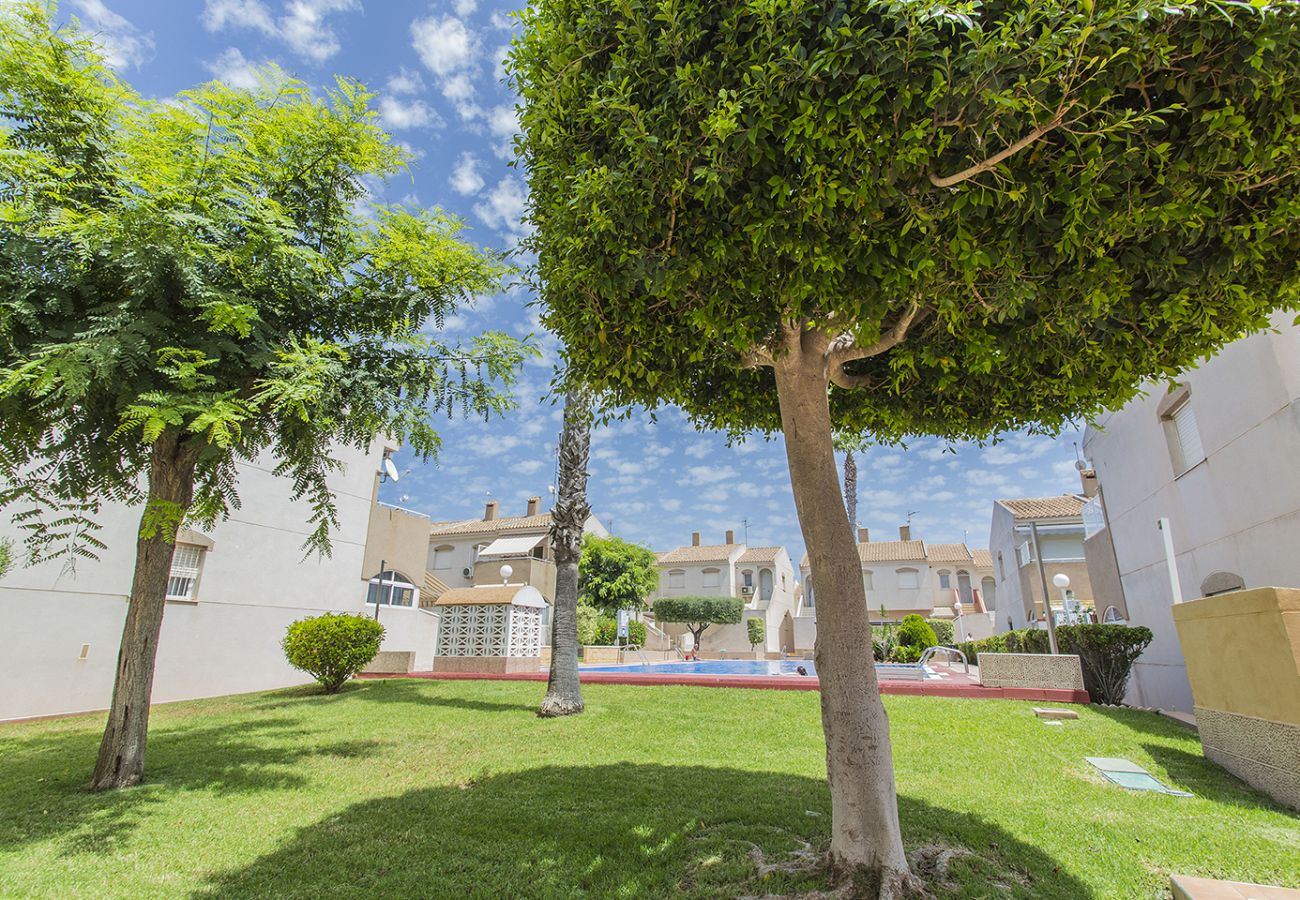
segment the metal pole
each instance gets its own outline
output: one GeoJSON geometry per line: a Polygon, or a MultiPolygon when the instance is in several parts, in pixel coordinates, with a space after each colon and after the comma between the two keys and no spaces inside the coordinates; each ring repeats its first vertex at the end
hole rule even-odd
{"type": "Polygon", "coordinates": [[[1031,522],[1030,527],[1036,561],[1042,587],[1045,611],[1048,627],[1050,653],[1054,655],[1059,654],[1059,650],[1054,619],[1052,614],[1049,591],[1038,538],[1037,523],[1031,522]]]}
{"type": "Polygon", "coordinates": [[[1157,520],[1157,527],[1162,533],[1164,552],[1168,576],[1172,594],[1172,603],[1177,604],[1184,602],[1177,568],[1169,518],[1162,517],[1157,520]]]}

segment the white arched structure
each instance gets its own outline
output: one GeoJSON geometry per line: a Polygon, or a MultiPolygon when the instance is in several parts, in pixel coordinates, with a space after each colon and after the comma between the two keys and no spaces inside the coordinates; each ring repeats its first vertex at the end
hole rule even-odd
{"type": "Polygon", "coordinates": [[[434,660],[434,671],[497,672],[536,671],[539,667],[547,602],[539,591],[531,586],[502,585],[498,586],[455,589],[441,595],[435,605],[440,617],[434,660]]]}

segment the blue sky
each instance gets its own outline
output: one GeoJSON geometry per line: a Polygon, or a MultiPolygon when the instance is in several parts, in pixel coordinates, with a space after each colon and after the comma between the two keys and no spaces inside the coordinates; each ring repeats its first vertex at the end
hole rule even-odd
{"type": "MultiPolygon", "coordinates": [[[[97,31],[114,67],[146,95],[164,97],[212,77],[248,85],[255,67],[271,61],[312,85],[330,85],[336,73],[357,78],[375,90],[382,123],[416,155],[410,173],[371,187],[376,199],[439,206],[464,218],[469,240],[507,250],[519,240],[526,189],[521,174],[509,166],[511,139],[517,124],[513,96],[503,83],[500,62],[511,39],[511,8],[484,0],[184,0],[63,0],[60,15],[76,14],[88,30],[97,31]]],[[[688,542],[691,531],[703,531],[706,542],[719,542],[728,528],[758,544],[784,544],[797,562],[804,550],[793,506],[782,441],[755,439],[729,449],[720,435],[696,432],[680,412],[671,409],[595,431],[589,493],[594,511],[618,534],[660,550],[688,542]]],[[[381,498],[443,520],[478,516],[488,498],[500,499],[504,513],[522,514],[529,495],[548,496],[561,410],[544,398],[555,358],[555,342],[540,331],[529,293],[518,288],[487,298],[447,323],[448,331],[469,335],[489,327],[538,338],[545,355],[527,367],[517,393],[520,408],[503,421],[445,423],[443,451],[436,466],[399,457],[399,467],[412,469],[399,483],[382,486],[381,498]]],[[[961,445],[952,452],[931,438],[914,441],[906,448],[871,448],[859,460],[859,520],[879,539],[892,538],[911,512],[913,537],[986,546],[992,505],[996,498],[1060,493],[1078,489],[1073,432],[1056,439],[1015,434],[987,449],[961,445]]]]}

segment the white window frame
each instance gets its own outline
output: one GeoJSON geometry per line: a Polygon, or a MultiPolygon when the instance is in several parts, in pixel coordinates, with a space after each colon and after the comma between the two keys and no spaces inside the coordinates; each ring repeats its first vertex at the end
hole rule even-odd
{"type": "Polygon", "coordinates": [[[386,570],[368,579],[365,605],[372,606],[378,605],[393,608],[419,608],[419,589],[406,575],[394,570],[386,570]],[[409,590],[411,599],[410,603],[391,603],[392,599],[409,590]],[[384,598],[381,603],[371,599],[372,588],[379,588],[377,598],[384,598]]]}
{"type": "Polygon", "coordinates": [[[874,590],[874,579],[872,570],[863,570],[863,579],[864,589],[866,592],[870,592],[874,590]]]}
{"type": "Polygon", "coordinates": [[[452,559],[455,549],[454,545],[448,545],[444,544],[433,548],[432,569],[438,571],[447,570],[452,568],[452,559]]]}
{"type": "Polygon", "coordinates": [[[181,602],[194,602],[197,596],[197,588],[203,565],[205,548],[199,545],[177,542],[174,547],[166,588],[166,600],[181,602]]]}
{"type": "Polygon", "coordinates": [[[951,590],[952,586],[951,582],[952,576],[952,571],[944,569],[937,571],[939,588],[942,590],[951,590]]]}
{"type": "Polygon", "coordinates": [[[910,567],[896,569],[897,586],[899,590],[919,590],[920,586],[920,573],[918,569],[910,567]]]}
{"type": "Polygon", "coordinates": [[[1032,540],[1026,540],[1017,546],[1016,550],[1018,565],[1022,568],[1036,561],[1036,555],[1034,551],[1034,544],[1032,540]]]}
{"type": "Polygon", "coordinates": [[[717,568],[706,568],[702,570],[702,586],[706,588],[720,587],[722,583],[721,574],[721,570],[717,568]]]}
{"type": "Polygon", "coordinates": [[[1179,477],[1206,459],[1206,456],[1190,394],[1189,394],[1164,414],[1164,424],[1175,477],[1179,477]]]}
{"type": "Polygon", "coordinates": [[[666,588],[670,590],[685,589],[685,571],[680,569],[669,570],[666,588]]]}

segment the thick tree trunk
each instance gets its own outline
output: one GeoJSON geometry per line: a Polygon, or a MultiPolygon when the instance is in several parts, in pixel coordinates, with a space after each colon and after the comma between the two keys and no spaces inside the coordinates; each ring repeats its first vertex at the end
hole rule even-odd
{"type": "Polygon", "coordinates": [[[853,452],[850,450],[846,452],[844,464],[844,484],[845,504],[850,527],[856,529],[857,521],[857,467],[853,452]]]}
{"type": "Polygon", "coordinates": [[[571,391],[567,396],[559,453],[558,495],[552,518],[550,538],[556,565],[556,593],[553,614],[550,669],[547,692],[538,710],[539,717],[555,717],[581,713],[584,709],[578,670],[578,643],[576,629],[579,566],[584,526],[590,512],[586,493],[591,414],[589,399],[579,391],[571,391]]]}
{"type": "Polygon", "coordinates": [[[150,701],[158,640],[164,612],[166,590],[174,548],[175,527],[192,502],[197,449],[187,445],[176,432],[167,431],[154,443],[150,464],[148,497],[142,517],[131,592],[120,647],[111,706],[90,788],[95,791],[132,786],[143,779],[150,701]],[[169,511],[160,518],[168,525],[153,527],[151,535],[144,537],[145,523],[153,516],[156,523],[161,509],[169,511]]]}
{"type": "Polygon", "coordinates": [[[832,806],[831,862],[844,873],[866,874],[882,897],[902,896],[916,890],[918,884],[910,872],[902,844],[887,716],[878,691],[860,561],[840,489],[832,442],[826,365],[820,355],[794,351],[775,361],[776,382],[794,497],[816,587],[818,622],[815,650],[832,806]]]}

